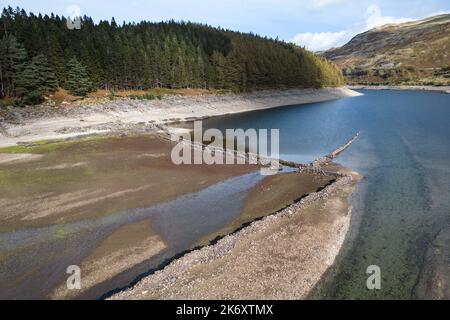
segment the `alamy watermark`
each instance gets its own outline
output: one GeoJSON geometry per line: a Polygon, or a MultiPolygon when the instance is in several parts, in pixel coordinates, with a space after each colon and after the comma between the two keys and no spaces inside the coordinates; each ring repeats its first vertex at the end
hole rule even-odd
{"type": "Polygon", "coordinates": [[[372,265],[367,268],[366,273],[366,274],[370,275],[367,280],[366,283],[368,289],[371,290],[381,290],[381,268],[376,265],[372,265]]]}
{"type": "Polygon", "coordinates": [[[68,14],[69,15],[67,19],[67,23],[66,24],[68,29],[72,30],[76,30],[81,29],[81,8],[77,5],[71,5],[66,8],[67,15],[68,14]]]}
{"type": "Polygon", "coordinates": [[[225,129],[225,137],[220,129],[208,129],[203,132],[202,121],[195,121],[194,126],[193,135],[189,132],[175,133],[171,135],[171,140],[177,142],[172,150],[171,157],[173,163],[177,165],[186,164],[205,165],[232,165],[236,164],[241,165],[247,164],[264,166],[261,170],[261,174],[266,175],[272,175],[278,173],[280,168],[279,157],[279,129],[246,129],[225,129]]]}
{"type": "Polygon", "coordinates": [[[67,279],[66,282],[66,286],[68,290],[80,290],[81,288],[81,269],[79,266],[75,265],[71,265],[67,267],[66,272],[66,273],[70,275],[67,279]]]}

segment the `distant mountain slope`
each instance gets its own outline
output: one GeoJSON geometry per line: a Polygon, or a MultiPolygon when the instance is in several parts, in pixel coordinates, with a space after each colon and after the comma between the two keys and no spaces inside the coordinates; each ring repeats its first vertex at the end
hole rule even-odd
{"type": "Polygon", "coordinates": [[[370,30],[355,36],[352,40],[342,47],[329,50],[323,53],[325,57],[337,63],[343,70],[344,74],[350,82],[365,83],[373,82],[386,83],[411,83],[411,84],[428,82],[437,84],[450,82],[450,14],[444,14],[421,20],[399,24],[391,24],[370,30]]]}

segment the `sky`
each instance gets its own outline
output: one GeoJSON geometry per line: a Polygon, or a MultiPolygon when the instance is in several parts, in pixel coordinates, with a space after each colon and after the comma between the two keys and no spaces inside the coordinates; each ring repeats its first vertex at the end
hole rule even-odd
{"type": "Polygon", "coordinates": [[[48,14],[53,13],[66,16],[81,14],[92,17],[94,21],[115,19],[118,23],[144,20],[157,22],[171,19],[204,23],[214,26],[244,32],[250,32],[295,43],[314,51],[319,51],[343,45],[359,33],[387,23],[399,23],[422,18],[441,13],[450,13],[450,0],[126,0],[13,0],[0,0],[0,7],[10,6],[23,8],[28,12],[48,14]]]}

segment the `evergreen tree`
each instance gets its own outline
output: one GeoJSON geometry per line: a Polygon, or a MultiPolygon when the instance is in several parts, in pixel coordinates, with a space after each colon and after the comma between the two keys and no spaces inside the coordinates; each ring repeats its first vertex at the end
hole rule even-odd
{"type": "Polygon", "coordinates": [[[32,58],[32,61],[26,65],[24,69],[16,79],[17,95],[22,98],[22,102],[25,104],[36,104],[42,102],[45,94],[52,92],[58,87],[58,85],[55,74],[49,66],[46,59],[42,54],[32,58]]]}
{"type": "Polygon", "coordinates": [[[46,58],[42,53],[32,58],[31,64],[34,64],[37,71],[41,88],[46,93],[54,92],[58,87],[58,81],[55,74],[53,70],[50,66],[46,58]]]}
{"type": "Polygon", "coordinates": [[[40,84],[37,70],[35,64],[29,63],[25,68],[20,75],[19,79],[17,81],[17,96],[21,98],[20,104],[24,104],[29,105],[37,104],[43,101],[44,92],[40,84]]]}
{"type": "MultiPolygon", "coordinates": [[[[26,53],[31,57],[45,55],[49,64],[35,62],[34,65],[46,65],[44,73],[55,73],[57,81],[74,94],[83,95],[96,88],[104,88],[109,90],[163,88],[209,88],[239,91],[280,88],[338,86],[343,84],[342,72],[332,63],[300,47],[274,39],[264,38],[256,35],[229,31],[200,24],[169,21],[158,23],[143,22],[118,25],[114,20],[95,23],[88,17],[83,17],[81,30],[69,30],[66,25],[66,18],[55,15],[34,15],[19,8],[15,9],[9,7],[3,10],[0,19],[0,34],[6,34],[0,41],[0,96],[17,96],[16,79],[22,72],[26,62],[31,63],[26,53]]],[[[54,90],[55,79],[47,79],[48,83],[42,91],[54,90]]],[[[27,76],[32,73],[32,66],[28,66],[27,76]]]]}
{"type": "Polygon", "coordinates": [[[85,67],[74,57],[68,62],[67,67],[67,80],[65,84],[65,88],[69,90],[72,94],[80,96],[86,96],[92,89],[92,84],[88,77],[85,67]]]}
{"type": "Polygon", "coordinates": [[[27,54],[24,48],[17,40],[13,35],[5,35],[0,42],[0,97],[10,96],[14,95],[15,91],[15,82],[18,76],[23,69],[27,54]]]}

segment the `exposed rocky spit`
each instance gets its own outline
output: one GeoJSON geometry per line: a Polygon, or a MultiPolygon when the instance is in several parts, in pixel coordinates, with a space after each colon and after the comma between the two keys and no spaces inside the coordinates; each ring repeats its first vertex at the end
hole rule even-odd
{"type": "MultiPolygon", "coordinates": [[[[239,292],[240,288],[236,288],[230,296],[220,292],[221,288],[212,288],[208,293],[197,291],[196,287],[205,279],[198,279],[194,281],[188,281],[190,273],[203,267],[207,268],[207,264],[213,264],[228,256],[230,256],[235,248],[243,243],[247,245],[250,238],[274,226],[283,219],[301,216],[305,209],[315,204],[323,202],[340,193],[346,188],[353,188],[360,179],[359,174],[345,170],[327,170],[324,166],[331,164],[331,160],[351,145],[357,138],[358,134],[348,142],[333,152],[309,165],[297,165],[299,172],[311,172],[323,174],[331,174],[337,179],[322,190],[308,195],[285,209],[259,220],[240,230],[223,238],[216,243],[191,252],[174,261],[163,269],[143,279],[133,287],[112,296],[108,299],[122,300],[133,299],[145,299],[154,292],[159,292],[170,295],[166,298],[204,298],[219,297],[222,293],[227,298],[233,297],[246,298],[256,298],[251,293],[239,292]]],[[[340,220],[333,231],[337,234],[331,236],[336,240],[330,245],[336,247],[325,253],[324,261],[331,264],[338,253],[348,230],[350,222],[350,216],[340,220]]],[[[314,279],[300,288],[293,284],[286,288],[280,288],[279,298],[287,298],[281,291],[292,293],[304,297],[313,287],[327,267],[322,264],[317,270],[309,267],[309,279],[314,279]]],[[[257,253],[260,248],[256,244],[251,250],[257,253]]],[[[277,279],[264,279],[270,283],[276,283],[277,279]]],[[[274,232],[273,237],[282,237],[281,233],[274,232]]],[[[268,297],[263,292],[258,298],[268,297]]],[[[272,273],[264,276],[273,277],[272,273]]],[[[281,270],[285,266],[278,266],[281,270]]],[[[271,290],[277,291],[279,289],[273,288],[271,290]]],[[[274,297],[273,293],[270,297],[274,297]]]]}

